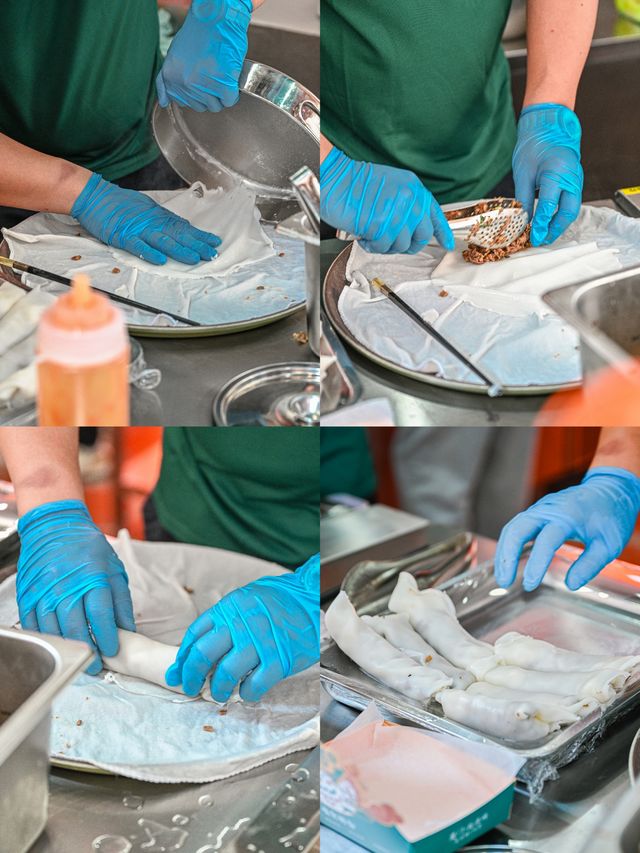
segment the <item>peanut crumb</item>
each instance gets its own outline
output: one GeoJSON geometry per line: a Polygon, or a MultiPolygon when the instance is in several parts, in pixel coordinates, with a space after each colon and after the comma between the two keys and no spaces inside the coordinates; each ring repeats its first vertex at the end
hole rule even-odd
{"type": "Polygon", "coordinates": [[[211,733],[215,731],[213,726],[209,725],[205,725],[202,727],[205,732],[211,733]]]}
{"type": "Polygon", "coordinates": [[[192,587],[184,585],[183,588],[188,594],[193,594],[194,590],[192,587]]]}
{"type": "Polygon", "coordinates": [[[282,252],[278,253],[279,258],[280,257],[284,257],[285,256],[285,252],[282,252]]]}
{"type": "Polygon", "coordinates": [[[439,293],[438,295],[441,297],[445,297],[449,295],[448,293],[449,292],[444,289],[442,289],[439,293]]]}
{"type": "Polygon", "coordinates": [[[71,260],[76,261],[80,260],[82,256],[80,255],[76,255],[71,257],[71,260]]]}
{"type": "Polygon", "coordinates": [[[121,272],[120,268],[116,267],[114,267],[111,272],[114,274],[117,274],[121,272]]]}
{"type": "Polygon", "coordinates": [[[430,663],[433,659],[431,655],[426,655],[424,661],[425,665],[427,663],[430,663]]]}
{"type": "Polygon", "coordinates": [[[260,291],[265,290],[265,286],[261,285],[258,285],[256,288],[257,291],[260,291]]]}
{"type": "Polygon", "coordinates": [[[80,719],[76,721],[76,726],[78,726],[78,727],[83,725],[83,720],[80,719]]]}
{"type": "Polygon", "coordinates": [[[222,716],[226,715],[228,712],[228,710],[223,708],[218,711],[219,715],[222,716]]]}
{"type": "Polygon", "coordinates": [[[292,333],[292,337],[295,342],[301,345],[308,344],[308,333],[301,331],[292,333]]]}

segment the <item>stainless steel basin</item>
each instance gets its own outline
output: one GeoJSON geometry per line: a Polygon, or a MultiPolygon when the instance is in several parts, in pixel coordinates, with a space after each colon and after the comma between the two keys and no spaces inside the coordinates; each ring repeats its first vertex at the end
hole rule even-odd
{"type": "Polygon", "coordinates": [[[640,359],[640,266],[602,277],[585,283],[566,286],[550,291],[542,297],[547,304],[577,330],[580,336],[584,374],[595,372],[605,366],[612,367],[640,383],[640,372],[636,360],[640,359]]]}
{"type": "Polygon", "coordinates": [[[54,637],[0,628],[0,853],[25,853],[44,829],[47,815],[50,722],[52,701],[82,668],[91,656],[88,646],[54,637]]]}

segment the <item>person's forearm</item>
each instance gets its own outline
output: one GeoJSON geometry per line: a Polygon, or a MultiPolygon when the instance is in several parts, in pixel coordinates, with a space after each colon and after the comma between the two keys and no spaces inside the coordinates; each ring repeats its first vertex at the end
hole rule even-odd
{"type": "Polygon", "coordinates": [[[23,208],[29,210],[69,214],[74,203],[92,174],[89,170],[59,158],[44,154],[19,143],[4,134],[0,134],[0,206],[23,208]]]}
{"type": "Polygon", "coordinates": [[[578,85],[591,43],[598,7],[598,0],[529,0],[527,10],[527,80],[523,107],[538,103],[558,103],[574,110],[578,85]]]}
{"type": "Polygon", "coordinates": [[[320,162],[323,162],[333,147],[332,143],[323,135],[321,133],[320,140],[320,162]]]}
{"type": "Polygon", "coordinates": [[[621,467],[640,477],[640,428],[610,427],[602,427],[597,449],[590,467],[621,467]]]}
{"type": "Polygon", "coordinates": [[[3,456],[16,493],[18,511],[21,516],[35,507],[47,502],[72,499],[83,500],[83,491],[78,458],[79,439],[77,428],[6,427],[0,430],[0,452],[3,456]]]}

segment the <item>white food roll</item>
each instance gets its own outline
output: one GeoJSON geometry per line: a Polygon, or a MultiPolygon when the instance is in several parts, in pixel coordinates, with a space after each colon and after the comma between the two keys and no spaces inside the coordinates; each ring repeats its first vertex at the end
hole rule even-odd
{"type": "Polygon", "coordinates": [[[341,591],[325,613],[325,625],[331,637],[341,650],[364,671],[386,685],[409,697],[425,703],[438,691],[453,684],[452,679],[443,673],[434,668],[421,665],[399,650],[381,636],[357,614],[346,593],[341,591]]]}
{"type": "Polygon", "coordinates": [[[594,698],[603,705],[609,702],[624,686],[630,674],[605,669],[590,673],[544,672],[508,665],[495,667],[484,674],[484,680],[491,683],[519,690],[527,690],[531,692],[541,692],[556,693],[560,695],[576,695],[581,699],[594,698]]]}
{"type": "Polygon", "coordinates": [[[440,654],[457,667],[477,673],[471,666],[474,662],[481,674],[482,664],[493,659],[493,646],[473,638],[459,623],[453,603],[446,593],[436,589],[419,590],[416,580],[412,575],[403,572],[399,576],[398,581],[389,602],[389,610],[406,615],[414,629],[440,654]]]}
{"type": "Polygon", "coordinates": [[[440,703],[447,718],[486,734],[503,739],[518,742],[533,742],[548,736],[554,729],[559,727],[557,723],[551,724],[544,721],[537,716],[538,708],[532,703],[523,701],[515,702],[460,690],[445,690],[437,693],[436,698],[440,703]]]}
{"type": "Polygon", "coordinates": [[[584,654],[558,647],[546,641],[534,638],[515,632],[509,632],[496,640],[494,649],[497,662],[538,670],[554,672],[594,672],[600,670],[617,670],[623,672],[632,672],[640,667],[640,655],[614,656],[591,654],[584,654]]]}
{"type": "Polygon", "coordinates": [[[545,722],[566,724],[586,716],[593,711],[600,708],[600,704],[594,698],[582,699],[576,696],[566,696],[545,692],[538,693],[514,689],[482,681],[476,681],[467,688],[469,693],[483,695],[488,697],[511,701],[523,701],[533,703],[539,710],[538,716],[545,722]]]}
{"type": "Polygon", "coordinates": [[[403,614],[389,614],[374,616],[362,616],[363,620],[379,634],[400,650],[417,662],[430,667],[436,668],[452,678],[454,688],[466,689],[475,679],[471,673],[452,664],[442,656],[419,634],[412,627],[407,617],[403,614]]]}

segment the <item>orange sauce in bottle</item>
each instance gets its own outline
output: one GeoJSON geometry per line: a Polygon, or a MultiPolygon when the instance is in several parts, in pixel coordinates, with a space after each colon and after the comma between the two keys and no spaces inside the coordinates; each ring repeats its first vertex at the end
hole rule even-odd
{"type": "Polygon", "coordinates": [[[104,296],[91,290],[89,277],[81,273],[74,278],[71,290],[60,297],[42,316],[37,335],[38,423],[42,426],[120,426],[129,424],[129,368],[130,352],[128,336],[122,313],[104,296]]]}

